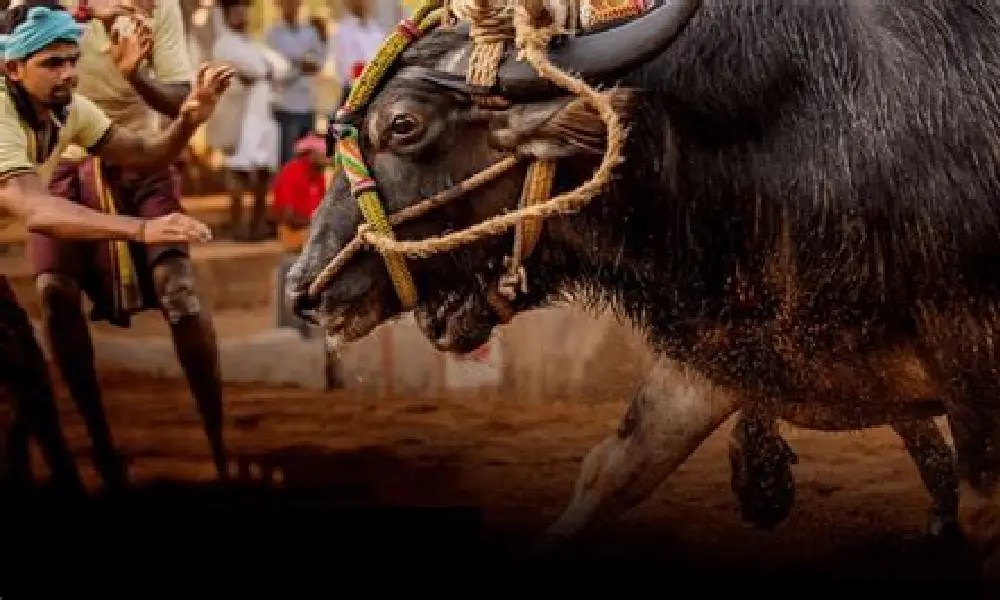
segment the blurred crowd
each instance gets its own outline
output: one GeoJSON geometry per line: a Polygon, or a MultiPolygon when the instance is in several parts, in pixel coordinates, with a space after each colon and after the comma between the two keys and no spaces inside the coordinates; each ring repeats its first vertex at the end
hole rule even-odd
{"type": "Polygon", "coordinates": [[[229,225],[216,233],[219,237],[246,242],[278,238],[290,253],[299,250],[312,213],[324,195],[331,167],[318,117],[332,113],[338,106],[318,106],[317,77],[325,65],[333,65],[335,78],[341,85],[338,103],[343,101],[352,83],[388,33],[373,17],[371,0],[342,0],[344,12],[331,34],[325,20],[302,18],[301,0],[276,0],[282,18],[265,30],[261,40],[254,39],[248,34],[251,0],[215,0],[214,37],[207,59],[229,63],[238,73],[206,127],[206,143],[221,154],[230,201],[229,225]],[[244,215],[244,197],[252,197],[249,214],[244,215]]]}
{"type": "Polygon", "coordinates": [[[313,212],[324,196],[333,167],[327,153],[325,133],[317,126],[345,100],[354,79],[359,76],[364,65],[373,58],[387,33],[373,18],[371,0],[341,0],[344,12],[332,33],[326,20],[302,18],[302,0],[264,0],[277,2],[281,18],[264,31],[259,41],[248,34],[251,0],[216,0],[213,19],[214,36],[205,58],[227,63],[236,69],[236,76],[205,128],[207,146],[221,154],[230,204],[229,225],[216,232],[218,238],[249,242],[278,238],[284,252],[275,274],[276,325],[298,329],[302,337],[311,337],[310,326],[293,315],[284,298],[284,278],[304,243],[313,212]],[[341,85],[335,106],[319,106],[318,77],[325,65],[333,65],[333,79],[341,85]],[[251,196],[249,216],[244,214],[244,198],[251,196]]]}

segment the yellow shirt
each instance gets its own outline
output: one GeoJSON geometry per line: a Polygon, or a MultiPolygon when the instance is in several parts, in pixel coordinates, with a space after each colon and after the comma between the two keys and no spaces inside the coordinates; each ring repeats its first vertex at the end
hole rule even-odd
{"type": "MultiPolygon", "coordinates": [[[[105,52],[110,42],[107,32],[98,20],[87,22],[81,40],[81,57],[78,63],[79,83],[76,91],[91,100],[105,112],[112,121],[140,134],[152,133],[160,129],[160,115],[148,105],[116,68],[105,52]]],[[[148,64],[139,66],[161,83],[187,83],[192,81],[194,73],[190,62],[179,0],[156,0],[152,15],[153,46],[148,64]]],[[[73,147],[66,158],[78,159],[84,156],[82,149],[73,147]]],[[[121,17],[116,26],[127,22],[121,17]]]]}
{"type": "Polygon", "coordinates": [[[5,77],[0,77],[0,181],[21,172],[34,172],[39,176],[44,186],[48,184],[60,156],[72,143],[89,149],[94,148],[105,136],[113,124],[105,113],[86,97],[75,93],[67,111],[65,123],[57,128],[47,127],[33,127],[23,113],[18,111],[18,106],[5,77]],[[46,144],[46,137],[57,136],[54,144],[46,144]],[[46,153],[47,146],[52,150],[46,153]]]}

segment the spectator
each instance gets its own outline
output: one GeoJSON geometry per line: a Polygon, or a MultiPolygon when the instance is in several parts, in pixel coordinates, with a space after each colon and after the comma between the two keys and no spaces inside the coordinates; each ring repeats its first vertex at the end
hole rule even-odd
{"type": "Polygon", "coordinates": [[[275,304],[278,308],[277,325],[281,327],[294,327],[306,338],[310,337],[308,324],[293,314],[285,299],[284,288],[285,277],[303,247],[312,216],[324,196],[326,190],[325,169],[328,163],[325,138],[313,133],[297,141],[294,150],[296,155],[281,168],[274,181],[272,214],[278,228],[278,236],[285,252],[276,272],[276,293],[275,304]]]}
{"type": "Polygon", "coordinates": [[[330,53],[336,67],[337,75],[343,86],[341,102],[346,99],[352,82],[360,73],[361,68],[374,57],[387,34],[375,21],[371,16],[371,7],[370,0],[344,0],[344,5],[347,12],[338,24],[336,32],[330,44],[330,53]]]}
{"type": "Polygon", "coordinates": [[[257,241],[267,237],[265,218],[267,210],[266,201],[271,175],[279,166],[279,131],[271,113],[270,102],[273,81],[287,72],[288,67],[281,58],[247,36],[249,0],[220,0],[222,26],[212,50],[214,60],[231,65],[236,71],[236,78],[209,126],[209,143],[224,153],[231,201],[231,224],[234,239],[257,241]],[[242,228],[243,197],[248,189],[253,193],[254,203],[250,221],[246,229],[242,228]],[[222,136],[216,128],[226,130],[222,136]]]}
{"type": "Polygon", "coordinates": [[[316,113],[316,74],[321,70],[323,59],[327,52],[324,42],[314,24],[300,24],[297,16],[302,0],[279,0],[283,19],[271,27],[265,37],[269,47],[283,56],[290,65],[287,76],[277,83],[276,96],[273,113],[280,129],[280,160],[282,165],[291,159],[295,142],[315,129],[316,113]]]}

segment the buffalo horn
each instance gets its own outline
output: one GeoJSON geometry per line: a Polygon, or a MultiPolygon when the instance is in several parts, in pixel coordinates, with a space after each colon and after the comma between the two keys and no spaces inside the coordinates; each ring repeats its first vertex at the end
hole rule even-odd
{"type": "MultiPolygon", "coordinates": [[[[614,79],[647,62],[663,52],[675,39],[700,5],[701,0],[659,0],[659,4],[647,13],[618,26],[601,31],[563,37],[549,48],[549,60],[559,68],[576,74],[589,83],[614,79]]],[[[492,92],[503,96],[544,95],[558,91],[551,82],[539,76],[529,63],[517,60],[511,51],[500,65],[492,92]]]]}

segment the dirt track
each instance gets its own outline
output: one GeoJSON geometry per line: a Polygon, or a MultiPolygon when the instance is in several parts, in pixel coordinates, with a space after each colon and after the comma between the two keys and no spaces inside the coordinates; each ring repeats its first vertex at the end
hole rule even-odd
{"type": "MultiPolygon", "coordinates": [[[[454,505],[483,507],[487,531],[525,541],[557,515],[569,497],[583,454],[614,428],[625,403],[622,398],[582,402],[555,400],[544,405],[519,403],[514,399],[459,397],[434,401],[350,396],[341,393],[235,386],[228,388],[227,437],[237,462],[279,468],[283,486],[324,485],[349,502],[373,505],[454,505]]],[[[721,575],[732,569],[790,570],[802,574],[959,576],[967,574],[968,565],[941,552],[919,535],[929,500],[897,438],[886,429],[840,435],[785,429],[801,460],[795,471],[799,499],[791,517],[776,532],[758,532],[740,522],[735,500],[728,489],[728,464],[725,459],[726,425],[650,498],[594,541],[606,556],[619,552],[659,553],[673,567],[703,569],[721,575]]],[[[135,480],[209,481],[212,471],[197,416],[183,382],[106,376],[107,406],[117,442],[132,459],[135,480]]],[[[64,423],[92,483],[81,422],[64,397],[64,423]]]]}

